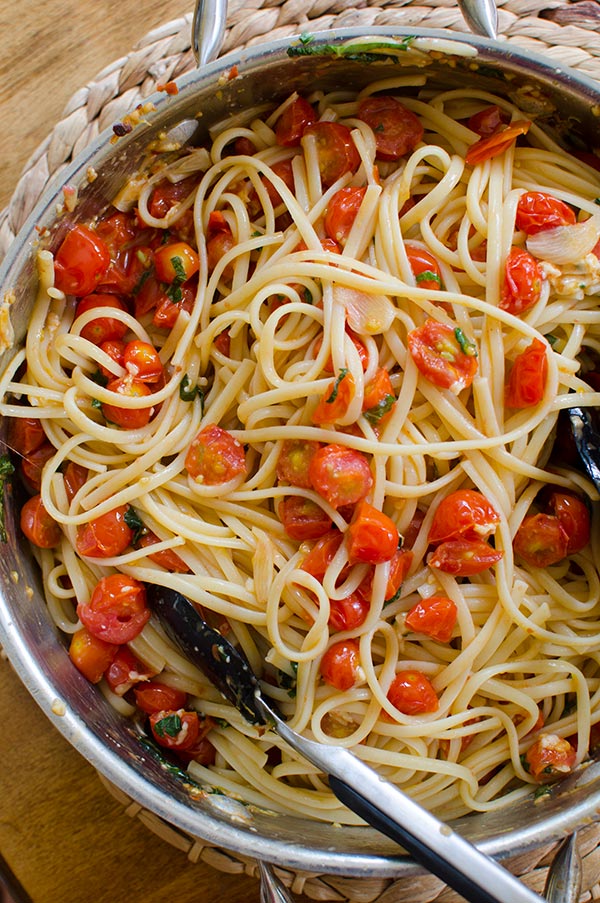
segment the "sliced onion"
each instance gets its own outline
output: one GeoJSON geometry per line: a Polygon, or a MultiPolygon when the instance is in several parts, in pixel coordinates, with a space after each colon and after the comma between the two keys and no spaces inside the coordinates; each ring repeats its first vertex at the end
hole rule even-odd
{"type": "Polygon", "coordinates": [[[556,264],[576,263],[590,253],[600,238],[600,218],[593,216],[585,221],[570,225],[560,226],[537,233],[528,238],[526,244],[528,250],[534,257],[556,264]]]}
{"type": "Polygon", "coordinates": [[[349,327],[358,334],[374,335],[383,333],[390,329],[395,317],[395,310],[393,302],[387,295],[369,294],[343,286],[333,286],[333,298],[335,303],[344,305],[346,312],[346,317],[349,327]]]}

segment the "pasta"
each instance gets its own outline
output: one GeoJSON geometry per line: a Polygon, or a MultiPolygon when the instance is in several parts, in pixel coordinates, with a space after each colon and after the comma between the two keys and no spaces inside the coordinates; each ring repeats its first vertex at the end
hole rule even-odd
{"type": "Polygon", "coordinates": [[[598,171],[564,150],[510,101],[481,91],[433,92],[422,74],[372,83],[360,93],[318,91],[213,127],[208,146],[155,155],[99,221],[70,231],[58,251],[38,253],[40,287],[23,348],[2,375],[0,413],[12,419],[13,444],[25,457],[25,482],[32,495],[22,527],[34,542],[52,619],[69,640],[72,660],[122,713],[142,725],[148,715],[157,741],[184,760],[193,779],[257,806],[343,824],[359,823],[331,794],[323,777],[274,735],[251,726],[172,645],[143,604],[144,582],[174,587],[193,601],[240,646],[293,727],[325,743],[345,745],[424,805],[449,817],[505,806],[586,759],[600,715],[600,591],[598,535],[588,507],[599,495],[588,479],[553,443],[561,413],[571,405],[597,406],[593,367],[600,351],[598,171]]]}

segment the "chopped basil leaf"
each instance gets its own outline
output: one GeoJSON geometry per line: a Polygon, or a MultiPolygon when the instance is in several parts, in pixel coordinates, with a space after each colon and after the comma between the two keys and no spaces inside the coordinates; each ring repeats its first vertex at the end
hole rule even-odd
{"type": "Polygon", "coordinates": [[[600,205],[600,196],[599,198],[595,198],[594,201],[595,204],[600,205]]]}
{"type": "Polygon", "coordinates": [[[433,281],[437,283],[441,286],[442,284],[440,276],[432,271],[426,270],[416,275],[415,278],[417,285],[421,282],[428,281],[433,281]]]}
{"type": "Polygon", "coordinates": [[[175,739],[182,729],[182,722],[180,716],[177,714],[169,714],[155,723],[154,728],[155,731],[158,736],[163,737],[167,735],[175,739]]]}
{"type": "Polygon", "coordinates": [[[100,410],[102,409],[102,404],[99,399],[94,398],[91,400],[91,404],[92,408],[100,410]]]}
{"type": "Polygon", "coordinates": [[[415,38],[407,37],[402,40],[369,42],[355,42],[337,45],[326,44],[315,46],[313,35],[305,34],[300,36],[299,43],[292,46],[287,49],[288,56],[293,57],[313,55],[324,55],[340,57],[363,62],[372,62],[388,58],[392,58],[407,50],[415,38]],[[387,51],[383,55],[380,51],[387,51]]]}
{"type": "Polygon", "coordinates": [[[183,294],[181,290],[180,285],[176,280],[166,289],[166,295],[173,303],[177,303],[181,302],[183,298],[183,294]]]}
{"type": "Polygon", "coordinates": [[[455,337],[463,353],[470,357],[477,357],[477,351],[475,343],[466,337],[463,331],[458,326],[454,331],[455,337]]]}
{"type": "Polygon", "coordinates": [[[544,337],[552,347],[553,346],[558,342],[558,337],[552,334],[547,334],[544,337]]]}
{"type": "Polygon", "coordinates": [[[296,697],[297,683],[297,678],[298,662],[290,662],[291,668],[293,672],[293,676],[282,670],[278,670],[277,678],[279,686],[287,691],[287,695],[292,699],[296,697]]]}
{"type": "Polygon", "coordinates": [[[98,369],[94,373],[90,375],[90,379],[98,385],[106,387],[109,381],[107,377],[98,369]]]}
{"type": "Polygon", "coordinates": [[[187,374],[185,374],[181,381],[179,388],[179,396],[182,401],[191,402],[198,396],[200,396],[203,402],[203,394],[198,385],[192,385],[191,381],[187,374]]]}
{"type": "Polygon", "coordinates": [[[160,763],[161,767],[170,774],[181,780],[185,784],[203,791],[206,789],[202,785],[192,779],[186,771],[178,765],[167,759],[162,750],[152,741],[144,737],[139,737],[139,742],[144,750],[160,763]]]}
{"type": "Polygon", "coordinates": [[[4,506],[5,492],[5,485],[8,478],[14,473],[15,469],[7,453],[0,456],[0,541],[7,542],[7,536],[5,524],[5,510],[4,506]]]}
{"type": "Polygon", "coordinates": [[[147,280],[151,275],[151,270],[147,268],[142,274],[139,280],[132,290],[132,295],[137,295],[147,280]]]}
{"type": "Polygon", "coordinates": [[[364,412],[364,417],[373,425],[378,423],[391,409],[396,401],[396,397],[392,394],[387,394],[384,398],[371,408],[364,412]]]}
{"type": "Polygon", "coordinates": [[[326,399],[326,403],[332,404],[336,399],[338,394],[340,382],[345,378],[348,373],[348,368],[342,368],[335,382],[331,395],[326,399]]]}
{"type": "Polygon", "coordinates": [[[133,534],[132,544],[135,545],[138,541],[144,529],[143,523],[139,516],[133,507],[129,506],[124,515],[124,520],[127,526],[132,530],[133,534]]]}
{"type": "Polygon", "coordinates": [[[550,786],[546,784],[547,785],[541,785],[536,788],[533,795],[535,800],[542,798],[544,796],[550,796],[551,792],[550,786]]]}
{"type": "Polygon", "coordinates": [[[182,283],[186,281],[186,275],[182,260],[179,256],[175,255],[169,259],[173,267],[175,274],[175,281],[182,283]]]}

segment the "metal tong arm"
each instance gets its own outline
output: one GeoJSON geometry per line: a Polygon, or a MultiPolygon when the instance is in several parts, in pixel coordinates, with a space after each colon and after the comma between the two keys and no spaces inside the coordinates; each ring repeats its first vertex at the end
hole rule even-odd
{"type": "Polygon", "coordinates": [[[197,65],[201,66],[216,58],[221,48],[225,31],[227,15],[227,0],[196,0],[192,26],[192,48],[197,65]]]}

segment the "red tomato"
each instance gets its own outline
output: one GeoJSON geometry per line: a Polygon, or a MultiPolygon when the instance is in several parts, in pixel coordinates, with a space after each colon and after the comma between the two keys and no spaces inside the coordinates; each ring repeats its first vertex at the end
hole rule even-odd
{"type": "Polygon", "coordinates": [[[444,572],[457,576],[471,576],[486,570],[503,558],[503,552],[495,550],[487,543],[481,540],[472,540],[461,538],[444,541],[436,548],[433,554],[428,557],[427,564],[444,572]]]}
{"type": "MultiPolygon", "coordinates": [[[[417,715],[435,712],[439,707],[439,699],[428,677],[422,671],[408,669],[397,672],[391,684],[386,697],[398,711],[406,715],[417,715]]],[[[394,720],[385,712],[381,716],[386,720],[394,720]]]]}
{"type": "Polygon", "coordinates": [[[447,642],[451,639],[457,620],[457,606],[452,600],[444,596],[433,596],[416,603],[405,617],[405,625],[414,632],[424,634],[440,642],[447,642]]]}
{"type": "Polygon", "coordinates": [[[319,580],[322,580],[330,564],[341,545],[343,540],[343,534],[336,529],[330,532],[319,539],[304,559],[301,565],[301,569],[307,572],[319,580]]]}
{"type": "Polygon", "coordinates": [[[21,459],[20,466],[22,475],[28,489],[34,493],[39,493],[41,486],[41,479],[45,464],[54,456],[56,450],[50,442],[44,441],[37,449],[21,459]]]}
{"type": "MultiPolygon", "coordinates": [[[[148,424],[153,412],[153,407],[149,406],[137,408],[122,407],[116,404],[102,403],[102,411],[107,421],[124,429],[140,429],[148,424]]],[[[106,386],[107,390],[125,398],[143,398],[151,395],[152,391],[142,380],[128,376],[112,379],[106,386]]]]}
{"type": "Polygon", "coordinates": [[[112,692],[116,695],[122,697],[136,684],[141,681],[146,681],[154,673],[141,663],[126,645],[122,645],[118,649],[110,664],[104,673],[104,677],[112,692]]]}
{"type": "Polygon", "coordinates": [[[278,459],[276,471],[278,479],[300,488],[313,488],[309,475],[309,467],[312,459],[321,446],[317,441],[299,440],[284,440],[278,459]]]}
{"type": "Polygon", "coordinates": [[[366,193],[366,187],[345,187],[336,192],[330,200],[324,220],[324,225],[327,235],[339,244],[344,245],[348,237],[366,193]]]}
{"type": "Polygon", "coordinates": [[[77,614],[83,624],[94,636],[107,642],[120,644],[130,642],[139,634],[150,617],[150,612],[146,605],[146,592],[143,584],[135,579],[119,573],[115,573],[101,579],[94,589],[88,604],[80,603],[77,607],[77,614]]]}
{"type": "MultiPolygon", "coordinates": [[[[111,339],[102,342],[99,346],[101,350],[107,354],[112,360],[120,366],[124,367],[124,361],[123,357],[126,344],[123,340],[111,339]]],[[[100,370],[107,380],[115,379],[115,372],[100,364],[100,370]]]]}
{"type": "Polygon", "coordinates": [[[275,131],[276,140],[279,145],[288,147],[299,146],[303,134],[307,126],[312,125],[316,120],[316,114],[314,109],[308,101],[299,96],[287,106],[277,121],[275,131]]]}
{"type": "Polygon", "coordinates": [[[29,541],[40,548],[53,548],[59,544],[62,538],[62,531],[60,525],[49,515],[44,506],[40,495],[35,495],[26,501],[21,510],[20,521],[21,530],[29,541]]]}
{"type": "Polygon", "coordinates": [[[360,678],[361,673],[359,643],[353,639],[348,639],[336,643],[329,647],[322,657],[320,665],[320,671],[323,681],[341,691],[347,690],[354,686],[360,678]]]}
{"type": "Polygon", "coordinates": [[[149,720],[152,733],[157,743],[162,746],[176,751],[190,749],[197,742],[199,731],[198,712],[179,710],[165,710],[151,714],[149,720]]]}
{"type": "Polygon", "coordinates": [[[317,425],[326,425],[333,424],[344,417],[355,394],[355,383],[352,374],[343,369],[336,380],[331,383],[321,398],[312,415],[313,422],[317,425]]]}
{"type": "Polygon", "coordinates": [[[69,656],[79,671],[92,683],[98,683],[118,650],[118,645],[109,643],[97,638],[85,628],[80,628],[72,636],[69,648],[69,656]]]}
{"type": "Polygon", "coordinates": [[[415,279],[417,287],[431,291],[438,291],[443,288],[440,268],[437,259],[428,251],[418,246],[406,243],[405,249],[409,263],[415,279]]]}
{"type": "Polygon", "coordinates": [[[434,544],[461,537],[467,539],[487,539],[495,530],[500,520],[500,515],[481,492],[468,489],[462,489],[451,493],[439,504],[435,512],[428,536],[428,541],[434,544]]]}
{"type": "Polygon", "coordinates": [[[407,528],[404,533],[404,546],[411,549],[414,545],[420,533],[425,517],[425,513],[417,508],[407,528]]]}
{"type": "Polygon", "coordinates": [[[465,158],[466,165],[475,165],[498,156],[506,151],[516,140],[519,136],[527,133],[531,125],[531,121],[520,120],[498,130],[488,137],[484,137],[468,148],[465,158]]]}
{"type": "Polygon", "coordinates": [[[198,176],[193,175],[176,182],[172,182],[166,179],[157,184],[152,193],[148,206],[149,213],[154,217],[158,219],[164,218],[171,208],[187,198],[194,190],[198,182],[198,176]]]}
{"type": "MultiPolygon", "coordinates": [[[[211,273],[220,261],[236,244],[235,240],[231,231],[227,229],[208,235],[206,247],[208,268],[211,273]]],[[[231,278],[234,272],[230,263],[224,269],[222,274],[224,278],[231,278]]]]}
{"type": "Polygon", "coordinates": [[[368,124],[373,130],[376,144],[376,154],[379,159],[387,161],[394,161],[413,151],[422,138],[424,130],[420,121],[416,115],[391,96],[380,95],[368,97],[360,101],[357,117],[368,124]]]}
{"type": "Polygon", "coordinates": [[[309,467],[309,474],[313,488],[335,508],[353,504],[366,497],[372,486],[373,480],[368,460],[361,452],[336,444],[330,444],[319,449],[313,457],[309,467]]]}
{"type": "Polygon", "coordinates": [[[369,602],[356,592],[343,599],[330,599],[330,613],[328,621],[329,626],[337,632],[354,630],[363,624],[369,612],[370,606],[369,602]]]}
{"type": "Polygon", "coordinates": [[[536,191],[529,191],[520,196],[516,212],[516,228],[530,235],[560,226],[571,225],[577,221],[573,209],[560,200],[544,192],[536,191]]]}
{"type": "Polygon", "coordinates": [[[125,516],[130,506],[126,505],[122,505],[96,518],[88,523],[77,527],[76,548],[80,555],[96,558],[107,558],[121,555],[131,543],[133,538],[133,532],[126,522],[125,516]]]}
{"type": "Polygon", "coordinates": [[[457,394],[463,389],[471,385],[478,368],[476,347],[473,342],[466,338],[458,327],[454,328],[429,318],[424,325],[408,333],[407,337],[409,352],[422,375],[439,387],[449,389],[457,394]]]}
{"type": "Polygon", "coordinates": [[[558,519],[559,523],[568,536],[568,543],[567,554],[573,554],[584,548],[590,542],[591,527],[589,510],[586,504],[578,497],[570,493],[558,491],[550,495],[549,508],[558,519]]]}
{"type": "Polygon", "coordinates": [[[545,344],[540,339],[534,339],[530,345],[520,354],[515,359],[506,390],[505,402],[508,407],[515,408],[522,408],[534,406],[540,403],[544,396],[548,367],[545,344]]]}
{"type": "Polygon", "coordinates": [[[349,563],[363,562],[373,564],[379,564],[391,560],[398,549],[399,539],[399,534],[395,524],[388,516],[363,500],[357,506],[354,517],[347,530],[349,563]]]}
{"type": "Polygon", "coordinates": [[[176,282],[182,284],[191,278],[199,270],[199,260],[197,252],[186,242],[177,242],[163,245],[154,252],[154,263],[156,276],[161,282],[171,284],[176,282]]]}
{"type": "Polygon", "coordinates": [[[110,255],[107,247],[100,237],[86,225],[76,225],[66,235],[55,256],[54,265],[56,287],[67,294],[81,297],[94,292],[110,263],[110,255]]]}
{"type": "Polygon", "coordinates": [[[377,426],[382,426],[389,418],[396,400],[389,373],[385,368],[378,368],[372,380],[365,386],[362,410],[365,416],[370,423],[377,426]]]}
{"type": "MultiPolygon", "coordinates": [[[[163,568],[168,571],[176,573],[188,573],[192,570],[173,549],[165,549],[154,553],[148,554],[149,559],[163,568]]],[[[160,542],[160,538],[150,530],[146,530],[139,538],[137,542],[137,548],[146,548],[160,542]]]]}
{"type": "Polygon", "coordinates": [[[163,367],[158,353],[153,345],[138,339],[128,342],[123,351],[123,367],[136,379],[150,383],[157,383],[163,375],[163,367]]]}
{"type": "MultiPolygon", "coordinates": [[[[105,316],[98,316],[86,324],[81,330],[80,335],[97,346],[109,340],[122,340],[128,330],[127,325],[121,320],[115,317],[105,316]]],[[[92,309],[113,310],[126,311],[126,306],[117,296],[109,294],[89,294],[78,303],[76,311],[76,317],[92,309]]]]}
{"type": "Polygon", "coordinates": [[[88,473],[87,469],[79,465],[74,462],[70,461],[64,470],[63,477],[65,489],[69,503],[70,503],[78,491],[87,481],[88,473]]]}
{"type": "MultiPolygon", "coordinates": [[[[216,759],[216,750],[210,740],[199,735],[195,743],[190,747],[183,750],[178,750],[177,753],[179,759],[187,763],[194,761],[202,765],[209,766],[214,764],[216,759]]],[[[201,730],[208,730],[204,726],[210,721],[210,727],[214,726],[214,721],[207,717],[202,720],[201,730]]]]}
{"type": "Polygon", "coordinates": [[[290,538],[301,542],[306,540],[317,539],[326,534],[331,528],[332,522],[320,506],[311,500],[295,496],[289,496],[284,498],[278,507],[278,513],[287,534],[290,538]]]}
{"type": "Polygon", "coordinates": [[[484,108],[477,113],[470,117],[467,124],[470,129],[478,134],[483,138],[489,137],[503,126],[508,124],[510,120],[509,115],[502,110],[496,105],[491,105],[484,108]]]}
{"type": "MultiPolygon", "coordinates": [[[[397,594],[410,568],[414,556],[412,551],[399,549],[394,554],[390,562],[390,566],[385,594],[385,602],[392,601],[397,594]]],[[[372,569],[358,587],[357,592],[360,596],[371,603],[372,598],[374,571],[372,569]]]]}
{"type": "Polygon", "coordinates": [[[134,693],[137,706],[147,714],[151,714],[167,710],[180,709],[186,705],[187,699],[187,693],[183,690],[172,687],[158,681],[148,681],[134,689],[134,693]]]}
{"type": "Polygon", "coordinates": [[[542,274],[534,257],[527,250],[513,247],[510,252],[505,263],[505,272],[500,304],[501,309],[517,315],[530,309],[540,299],[542,284],[542,274]]]}
{"type": "Polygon", "coordinates": [[[228,482],[238,476],[247,472],[244,450],[241,444],[229,432],[214,424],[209,424],[200,431],[192,442],[185,459],[185,467],[192,478],[198,482],[210,486],[228,482]]]}
{"type": "MultiPolygon", "coordinates": [[[[363,342],[355,332],[346,327],[345,333],[350,339],[359,356],[363,372],[367,370],[369,362],[369,357],[366,347],[363,342]]],[[[324,368],[325,372],[330,373],[335,372],[331,355],[326,362],[324,368]]],[[[320,338],[315,345],[315,356],[322,346],[322,338],[320,338]]]]}
{"type": "Polygon", "coordinates": [[[192,281],[177,288],[180,295],[180,300],[176,301],[172,301],[167,295],[158,296],[156,309],[153,318],[153,323],[156,327],[166,329],[172,329],[176,322],[182,310],[191,314],[196,299],[197,285],[195,281],[191,280],[192,281]]]}
{"type": "Polygon", "coordinates": [[[107,245],[111,258],[111,262],[98,287],[102,291],[126,295],[134,293],[152,267],[154,253],[148,243],[154,240],[153,231],[147,229],[140,231],[134,215],[118,212],[97,223],[96,233],[107,245]]]}
{"type": "Polygon", "coordinates": [[[340,122],[318,121],[306,127],[303,136],[313,136],[316,143],[318,162],[323,187],[329,187],[343,175],[355,172],[360,164],[360,156],[352,139],[350,129],[340,122]]]}
{"type": "Polygon", "coordinates": [[[9,419],[8,438],[8,444],[10,448],[26,457],[38,449],[46,440],[46,435],[42,423],[38,418],[20,417],[14,417],[9,419]]]}
{"type": "Polygon", "coordinates": [[[567,740],[555,734],[544,733],[530,746],[525,755],[525,761],[529,771],[535,778],[541,781],[549,780],[567,774],[572,770],[576,760],[576,751],[567,740]]]}
{"type": "Polygon", "coordinates": [[[569,537],[557,516],[542,513],[538,513],[524,518],[513,540],[514,553],[527,564],[534,567],[543,568],[557,563],[567,556],[569,545],[569,537]]]}
{"type": "MultiPolygon", "coordinates": [[[[288,188],[294,193],[295,185],[291,158],[290,159],[277,162],[271,166],[273,173],[281,178],[288,188]]],[[[273,207],[276,207],[283,203],[282,198],[274,184],[265,175],[260,178],[266,189],[273,207]]]]}

